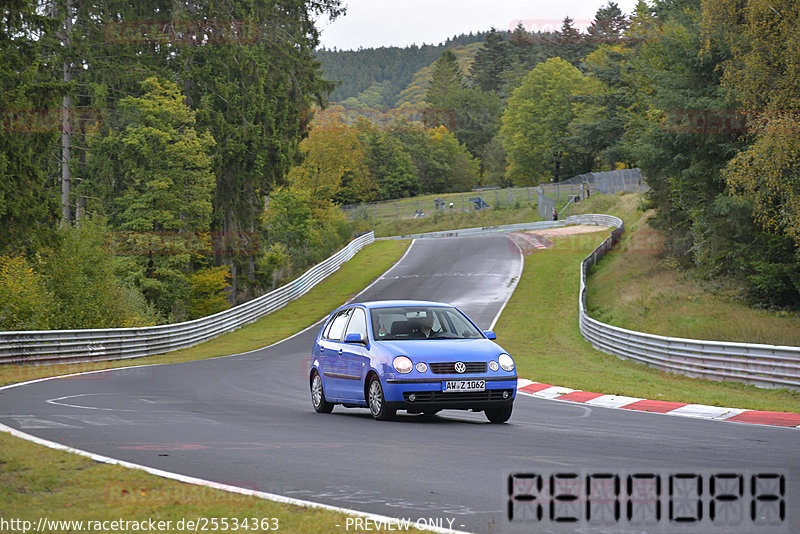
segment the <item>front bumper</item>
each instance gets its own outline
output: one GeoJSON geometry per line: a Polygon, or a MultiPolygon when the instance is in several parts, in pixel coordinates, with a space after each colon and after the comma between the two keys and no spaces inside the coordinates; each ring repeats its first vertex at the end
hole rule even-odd
{"type": "Polygon", "coordinates": [[[505,406],[513,404],[516,394],[517,380],[516,376],[506,377],[465,376],[461,375],[457,377],[445,376],[441,378],[429,379],[388,379],[383,387],[387,405],[393,409],[406,410],[460,409],[477,411],[505,406]],[[442,392],[442,383],[448,380],[486,380],[486,389],[482,392],[442,392]]]}

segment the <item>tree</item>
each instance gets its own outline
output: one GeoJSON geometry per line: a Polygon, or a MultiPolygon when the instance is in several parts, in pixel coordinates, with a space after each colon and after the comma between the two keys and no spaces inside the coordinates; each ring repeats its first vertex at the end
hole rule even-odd
{"type": "Polygon", "coordinates": [[[566,178],[573,171],[567,162],[575,156],[568,153],[563,142],[569,123],[575,118],[571,98],[575,87],[580,87],[585,81],[583,75],[573,66],[559,58],[552,58],[533,69],[523,80],[522,84],[514,90],[502,118],[501,133],[509,164],[506,175],[508,179],[519,185],[566,178]]]}
{"type": "Polygon", "coordinates": [[[291,170],[288,179],[295,186],[309,191],[314,198],[333,199],[343,203],[357,203],[372,200],[377,187],[369,173],[366,163],[366,151],[355,129],[345,124],[337,116],[329,116],[324,124],[314,126],[306,139],[302,141],[300,147],[304,155],[302,163],[291,170]]]}
{"type": "Polygon", "coordinates": [[[53,299],[49,305],[53,311],[48,328],[61,329],[108,328],[146,326],[160,323],[161,316],[145,299],[139,290],[122,280],[117,274],[123,259],[114,256],[107,243],[108,229],[101,220],[84,221],[78,226],[62,228],[58,234],[58,245],[44,255],[41,272],[47,291],[53,299]]]}
{"type": "Polygon", "coordinates": [[[215,142],[208,133],[198,133],[195,127],[195,113],[185,105],[183,96],[175,84],[150,77],[141,84],[146,93],[141,97],[126,97],[120,101],[120,122],[117,130],[97,143],[91,163],[98,176],[103,176],[104,187],[97,192],[115,207],[111,219],[122,231],[130,232],[124,239],[136,254],[130,264],[132,269],[129,276],[163,312],[178,312],[177,307],[187,294],[184,274],[199,251],[194,247],[195,237],[210,230],[214,181],[210,154],[215,142]]]}
{"type": "Polygon", "coordinates": [[[628,27],[629,22],[621,10],[616,2],[611,1],[605,6],[599,8],[593,21],[587,31],[588,35],[588,41],[598,45],[605,44],[614,44],[620,40],[628,27]]]}
{"type": "Polygon", "coordinates": [[[50,325],[52,310],[53,296],[47,289],[41,275],[34,270],[27,258],[23,255],[9,256],[0,256],[0,329],[8,331],[46,329],[50,325]]]}
{"type": "Polygon", "coordinates": [[[585,37],[574,25],[574,20],[567,16],[563,19],[561,28],[550,39],[545,42],[545,52],[549,58],[558,57],[570,63],[574,66],[578,67],[585,56],[592,51],[595,45],[587,41],[585,37]]]}
{"type": "Polygon", "coordinates": [[[189,290],[187,300],[187,319],[191,320],[223,311],[231,307],[226,297],[229,286],[228,281],[230,274],[228,266],[204,268],[187,276],[189,290]]]}
{"type": "Polygon", "coordinates": [[[503,35],[492,27],[490,31],[486,36],[483,46],[476,54],[470,70],[470,78],[477,87],[484,91],[499,92],[505,83],[504,74],[511,65],[511,50],[503,35]]]}
{"type": "MultiPolygon", "coordinates": [[[[443,110],[452,111],[451,102],[452,98],[456,91],[460,90],[463,84],[463,75],[460,68],[455,54],[450,50],[445,50],[435,63],[433,69],[431,82],[426,94],[426,100],[428,108],[439,111],[443,110]]],[[[431,128],[439,125],[426,120],[426,122],[431,128]]]]}
{"type": "Polygon", "coordinates": [[[0,136],[0,229],[0,251],[32,252],[49,243],[57,220],[57,191],[49,177],[57,171],[51,160],[52,149],[57,143],[57,133],[60,129],[60,115],[58,105],[61,89],[50,71],[43,44],[34,37],[39,33],[53,30],[53,21],[37,12],[35,2],[21,0],[0,8],[0,18],[3,22],[0,29],[0,136]]]}
{"type": "Polygon", "coordinates": [[[588,55],[583,63],[586,74],[586,83],[575,93],[576,115],[569,127],[570,132],[569,143],[579,152],[597,157],[608,168],[615,168],[618,163],[627,162],[631,160],[622,145],[622,140],[626,130],[625,116],[632,103],[630,95],[631,90],[622,76],[625,63],[630,57],[632,50],[621,44],[605,45],[588,55]]]}
{"type": "Polygon", "coordinates": [[[426,131],[421,125],[402,124],[387,133],[398,140],[412,159],[418,175],[420,192],[439,193],[468,190],[477,183],[478,173],[477,162],[455,135],[443,126],[426,131]]]}
{"type": "MultiPolygon", "coordinates": [[[[500,96],[496,93],[489,91],[484,91],[476,87],[465,87],[454,94],[451,100],[452,107],[454,111],[454,120],[451,128],[457,139],[466,146],[472,155],[478,158],[482,157],[484,148],[498,132],[500,128],[504,104],[500,96]]],[[[484,173],[484,166],[481,160],[480,167],[480,175],[484,173]]]]}
{"type": "Polygon", "coordinates": [[[800,247],[800,123],[800,78],[800,60],[795,52],[800,45],[797,29],[800,22],[800,13],[796,2],[785,0],[767,3],[746,1],[742,11],[740,2],[726,0],[717,3],[703,2],[703,25],[706,36],[716,45],[730,49],[732,56],[723,63],[723,87],[733,94],[753,140],[752,144],[733,158],[723,173],[728,184],[737,197],[751,203],[757,223],[768,232],[787,235],[800,247]]]}
{"type": "Polygon", "coordinates": [[[418,172],[410,156],[400,141],[389,133],[372,130],[361,135],[367,147],[367,163],[370,174],[378,184],[378,199],[382,200],[414,196],[419,192],[420,186],[418,172]]]}

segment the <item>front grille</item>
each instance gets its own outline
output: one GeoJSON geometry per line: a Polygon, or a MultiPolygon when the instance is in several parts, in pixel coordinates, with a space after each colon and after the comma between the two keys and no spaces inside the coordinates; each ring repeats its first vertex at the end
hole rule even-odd
{"type": "MultiPolygon", "coordinates": [[[[429,367],[434,374],[457,374],[455,370],[455,362],[446,362],[444,363],[430,363],[429,367]]],[[[486,362],[465,362],[466,370],[463,374],[485,373],[487,368],[486,362]]]]}
{"type": "Polygon", "coordinates": [[[409,396],[413,394],[415,397],[413,404],[453,401],[462,401],[466,402],[473,401],[488,401],[503,400],[503,391],[509,392],[509,399],[514,390],[510,389],[497,389],[493,390],[488,390],[481,392],[459,392],[447,393],[439,391],[404,392],[404,400],[409,401],[409,396]]]}

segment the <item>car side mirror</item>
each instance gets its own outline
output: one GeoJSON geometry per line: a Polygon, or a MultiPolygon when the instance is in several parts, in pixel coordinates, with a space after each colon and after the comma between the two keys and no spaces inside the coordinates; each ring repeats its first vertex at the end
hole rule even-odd
{"type": "Polygon", "coordinates": [[[361,344],[365,343],[365,339],[363,337],[361,333],[348,333],[345,338],[345,343],[352,343],[361,344]]]}
{"type": "Polygon", "coordinates": [[[492,340],[496,340],[497,337],[495,332],[493,331],[485,331],[483,332],[487,339],[492,340]]]}

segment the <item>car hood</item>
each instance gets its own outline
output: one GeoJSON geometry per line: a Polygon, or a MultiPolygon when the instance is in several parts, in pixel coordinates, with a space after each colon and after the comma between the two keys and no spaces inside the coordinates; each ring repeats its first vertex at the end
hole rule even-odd
{"type": "Polygon", "coordinates": [[[376,344],[386,349],[395,355],[403,355],[408,356],[415,362],[423,361],[428,363],[435,362],[464,361],[480,361],[497,358],[500,353],[505,352],[499,345],[489,339],[462,339],[458,340],[435,339],[427,340],[377,341],[376,344]]]}

